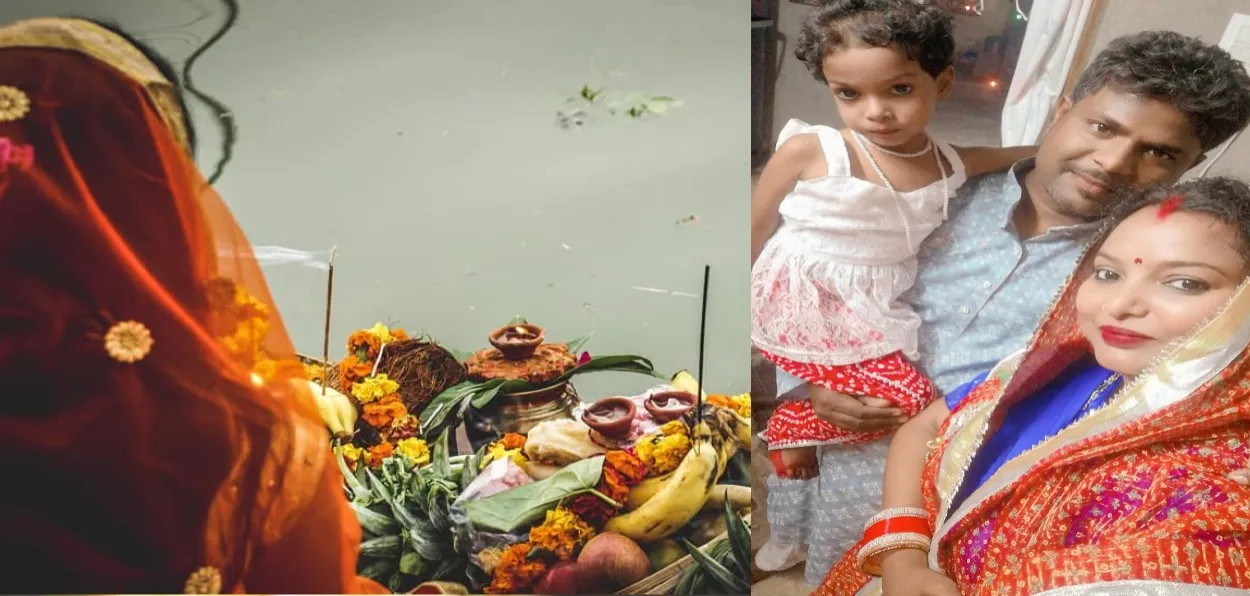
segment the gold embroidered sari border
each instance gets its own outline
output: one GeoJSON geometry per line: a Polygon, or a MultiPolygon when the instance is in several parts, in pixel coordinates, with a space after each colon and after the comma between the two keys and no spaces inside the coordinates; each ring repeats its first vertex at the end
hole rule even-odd
{"type": "Polygon", "coordinates": [[[141,86],[178,143],[189,151],[190,147],[184,118],[174,86],[146,56],[127,41],[111,31],[87,20],[49,17],[18,21],[0,28],[0,48],[44,48],[64,50],[80,53],[107,65],[141,86]]]}

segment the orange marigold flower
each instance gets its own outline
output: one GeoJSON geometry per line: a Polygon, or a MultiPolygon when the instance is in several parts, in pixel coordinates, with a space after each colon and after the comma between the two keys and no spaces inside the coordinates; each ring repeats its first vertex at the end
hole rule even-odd
{"type": "Polygon", "coordinates": [[[372,468],[379,467],[383,460],[393,456],[394,452],[394,446],[388,442],[383,442],[367,450],[367,465],[372,468]]]}
{"type": "Polygon", "coordinates": [[[526,441],[526,436],[516,433],[507,433],[499,440],[505,450],[520,449],[524,448],[526,441]]]}
{"type": "Polygon", "coordinates": [[[379,356],[379,352],[382,344],[380,338],[375,335],[363,330],[352,333],[349,337],[347,343],[347,350],[350,355],[354,355],[358,360],[367,361],[371,363],[379,356]]]}
{"type": "Polygon", "coordinates": [[[547,512],[544,522],[530,530],[528,540],[533,547],[552,554],[560,561],[571,561],[584,544],[594,535],[595,531],[592,526],[569,509],[562,506],[547,512]]]}
{"type": "Polygon", "coordinates": [[[372,426],[379,429],[387,428],[396,418],[408,415],[408,413],[404,404],[397,394],[392,394],[375,402],[364,404],[362,418],[372,426]]]}
{"type": "Polygon", "coordinates": [[[646,478],[645,464],[637,457],[629,452],[618,450],[610,450],[605,455],[605,466],[609,467],[619,473],[626,485],[631,486],[636,485],[646,478]]]}
{"type": "Polygon", "coordinates": [[[511,594],[528,593],[548,570],[547,564],[540,558],[530,559],[531,544],[525,542],[509,546],[502,554],[499,562],[494,571],[491,584],[485,588],[485,592],[491,594],[511,594]]]}
{"type": "Polygon", "coordinates": [[[348,355],[339,365],[339,388],[341,392],[350,395],[352,385],[366,378],[372,373],[373,365],[371,362],[363,362],[359,360],[353,355],[348,355]]]}
{"type": "Polygon", "coordinates": [[[394,342],[395,341],[401,341],[409,339],[409,337],[404,329],[398,328],[389,330],[394,342]]]}
{"type": "Polygon", "coordinates": [[[605,465],[598,490],[606,496],[619,504],[623,504],[627,502],[629,494],[629,488],[625,482],[624,477],[611,467],[605,465]]]}

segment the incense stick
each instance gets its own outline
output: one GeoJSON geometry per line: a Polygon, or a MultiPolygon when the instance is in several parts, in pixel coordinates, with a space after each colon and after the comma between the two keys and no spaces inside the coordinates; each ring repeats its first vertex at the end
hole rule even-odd
{"type": "Polygon", "coordinates": [[[697,411],[696,420],[701,424],[703,420],[703,388],[705,346],[710,270],[710,265],[705,265],[703,282],[701,316],[699,339],[698,368],[696,399],[696,407],[697,411]]]}
{"type": "Polygon", "coordinates": [[[331,323],[334,271],[334,259],[336,255],[337,247],[332,247],[329,255],[328,264],[326,299],[323,339],[323,375],[321,391],[323,396],[325,396],[329,380],[330,366],[329,352],[331,323]]]}

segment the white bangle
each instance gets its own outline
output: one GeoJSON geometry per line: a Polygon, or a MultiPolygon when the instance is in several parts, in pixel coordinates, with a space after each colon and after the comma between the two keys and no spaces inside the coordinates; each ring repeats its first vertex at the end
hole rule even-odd
{"type": "Polygon", "coordinates": [[[881,555],[895,550],[906,549],[916,549],[928,554],[930,546],[930,537],[915,533],[895,533],[879,537],[862,546],[857,554],[856,567],[866,574],[877,577],[881,576],[880,562],[876,559],[881,555]]]}

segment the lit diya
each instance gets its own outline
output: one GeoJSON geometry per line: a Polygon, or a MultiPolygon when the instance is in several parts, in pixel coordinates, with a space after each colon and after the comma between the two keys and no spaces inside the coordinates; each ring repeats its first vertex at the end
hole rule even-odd
{"type": "Polygon", "coordinates": [[[544,340],[544,332],[541,327],[527,323],[504,326],[497,329],[489,335],[489,343],[502,353],[505,359],[512,360],[524,360],[531,357],[544,340]]]}
{"type": "Polygon", "coordinates": [[[612,439],[622,439],[630,433],[636,413],[636,405],[626,397],[609,397],[591,403],[586,406],[582,414],[582,421],[603,436],[612,439]]]}
{"type": "Polygon", "coordinates": [[[655,421],[662,423],[677,419],[681,417],[696,406],[697,400],[693,394],[683,391],[672,390],[656,392],[647,397],[645,403],[645,407],[655,421]]]}

